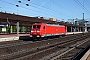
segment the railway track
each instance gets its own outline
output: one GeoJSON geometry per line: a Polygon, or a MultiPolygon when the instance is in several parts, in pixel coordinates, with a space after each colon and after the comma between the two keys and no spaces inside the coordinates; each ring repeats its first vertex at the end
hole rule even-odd
{"type": "MultiPolygon", "coordinates": [[[[25,44],[34,43],[33,41],[27,41],[29,42],[26,41],[19,40],[15,41],[11,41],[5,42],[0,42],[0,48],[8,47],[13,46],[21,45],[25,44]]],[[[70,37],[76,37],[73,35],[69,36],[65,36],[69,38],[70,37]]],[[[47,40],[42,40],[45,41],[47,40]]],[[[49,40],[50,40],[50,39],[49,38],[49,40]]],[[[51,38],[51,40],[52,40],[52,39],[51,38]]],[[[36,42],[37,42],[37,41],[36,40],[36,42]]],[[[39,40],[39,42],[40,42],[40,41],[39,40]]]]}
{"type": "Polygon", "coordinates": [[[90,44],[90,38],[88,38],[76,44],[75,46],[71,47],[70,48],[70,49],[59,55],[52,58],[51,60],[70,60],[77,54],[86,47],[86,45],[90,44]],[[83,46],[82,48],[80,47],[83,46]]]}
{"type": "MultiPolygon", "coordinates": [[[[68,50],[73,46],[75,46],[75,44],[73,43],[77,42],[77,44],[79,40],[80,41],[82,39],[86,39],[88,36],[88,34],[83,35],[81,36],[82,35],[72,36],[72,39],[70,39],[71,37],[70,36],[65,38],[61,38],[61,40],[58,39],[54,40],[49,40],[47,43],[47,41],[35,43],[33,44],[32,45],[37,46],[32,48],[30,47],[29,47],[31,44],[30,45],[26,44],[27,45],[29,46],[24,46],[22,44],[22,47],[24,47],[24,49],[21,50],[20,51],[18,50],[15,52],[4,55],[2,55],[0,56],[0,60],[5,60],[3,59],[12,60],[29,60],[27,59],[32,60],[44,59],[48,60],[46,59],[52,59],[54,55],[54,58],[56,56],[55,53],[56,51],[56,54],[59,53],[61,54],[61,52],[64,53],[64,51],[68,50]],[[26,48],[25,47],[29,48],[27,49],[25,49],[26,48]],[[48,58],[46,57],[49,56],[48,58]],[[51,42],[52,41],[54,42],[51,42]]],[[[10,49],[9,47],[8,50],[10,49]]]]}
{"type": "Polygon", "coordinates": [[[70,36],[66,36],[65,38],[61,38],[61,40],[55,39],[55,41],[52,40],[54,39],[49,39],[47,43],[47,40],[43,41],[45,40],[41,41],[37,42],[39,41],[34,42],[30,41],[16,41],[8,42],[4,42],[0,44],[0,51],[1,55],[0,53],[1,58],[3,56],[9,55],[15,53],[26,51],[26,50],[34,48],[35,49],[38,47],[47,45],[48,44],[54,44],[56,41],[56,43],[60,41],[62,41],[66,39],[69,39],[71,37],[75,38],[74,37],[76,36],[72,35],[70,36]],[[68,37],[69,38],[67,38],[67,37],[68,37]]]}

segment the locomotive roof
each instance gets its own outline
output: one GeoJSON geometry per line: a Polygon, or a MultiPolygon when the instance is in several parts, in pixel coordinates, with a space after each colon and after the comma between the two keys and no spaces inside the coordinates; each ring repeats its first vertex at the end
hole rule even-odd
{"type": "Polygon", "coordinates": [[[57,26],[64,27],[64,25],[54,24],[47,24],[45,25],[52,26],[57,26]]]}
{"type": "Polygon", "coordinates": [[[35,23],[32,25],[38,25],[45,24],[49,26],[63,26],[65,25],[54,24],[42,23],[35,23]]]}

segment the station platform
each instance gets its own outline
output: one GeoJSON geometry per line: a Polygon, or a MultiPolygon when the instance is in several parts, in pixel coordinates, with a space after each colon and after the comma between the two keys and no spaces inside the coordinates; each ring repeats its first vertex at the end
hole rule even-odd
{"type": "Polygon", "coordinates": [[[29,36],[31,34],[27,33],[29,34],[21,33],[23,34],[0,34],[0,42],[5,41],[10,41],[15,40],[19,40],[19,36],[29,36]]]}
{"type": "Polygon", "coordinates": [[[87,33],[85,32],[67,32],[66,35],[73,34],[83,33],[87,33]]]}
{"type": "Polygon", "coordinates": [[[89,49],[80,60],[90,60],[90,49],[89,49]]]}

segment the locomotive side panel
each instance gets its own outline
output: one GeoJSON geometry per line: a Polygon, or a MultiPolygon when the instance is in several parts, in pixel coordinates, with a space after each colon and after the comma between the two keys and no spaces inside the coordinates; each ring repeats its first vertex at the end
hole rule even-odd
{"type": "Polygon", "coordinates": [[[67,33],[66,32],[65,26],[50,26],[46,25],[45,28],[45,29],[42,35],[47,36],[60,35],[67,33]]]}
{"type": "Polygon", "coordinates": [[[56,27],[52,26],[46,26],[46,34],[56,34],[56,27]]]}
{"type": "Polygon", "coordinates": [[[60,26],[62,27],[58,27],[58,31],[56,31],[60,34],[66,34],[66,30],[65,26],[60,26]]]}

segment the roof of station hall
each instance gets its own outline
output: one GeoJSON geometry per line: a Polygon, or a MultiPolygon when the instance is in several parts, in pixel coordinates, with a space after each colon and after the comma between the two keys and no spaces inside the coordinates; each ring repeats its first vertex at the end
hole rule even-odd
{"type": "Polygon", "coordinates": [[[69,24],[64,22],[59,22],[51,21],[48,19],[44,19],[32,17],[19,15],[15,14],[8,13],[0,12],[0,23],[4,23],[7,22],[8,19],[9,21],[11,24],[11,25],[15,25],[17,21],[21,23],[22,25],[26,25],[29,26],[30,24],[37,23],[55,23],[56,24],[57,23],[61,25],[69,26],[73,26],[82,27],[78,25],[69,24]]]}

